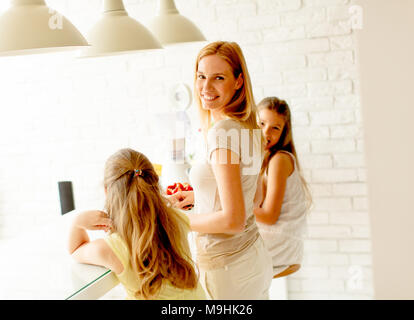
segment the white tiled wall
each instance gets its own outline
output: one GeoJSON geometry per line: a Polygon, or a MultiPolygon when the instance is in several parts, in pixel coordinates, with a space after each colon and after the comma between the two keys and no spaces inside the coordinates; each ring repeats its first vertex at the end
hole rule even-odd
{"type": "MultiPolygon", "coordinates": [[[[265,96],[275,95],[288,101],[293,111],[294,136],[305,175],[311,186],[315,205],[309,217],[309,233],[305,245],[305,259],[301,270],[288,278],[289,299],[371,299],[373,295],[371,275],[371,255],[363,145],[356,49],[349,8],[353,3],[347,0],[175,0],[181,13],[196,22],[209,40],[236,40],[245,52],[257,102],[265,96]]],[[[172,85],[183,81],[192,87],[195,56],[204,43],[170,47],[163,50],[96,59],[74,59],[72,53],[0,58],[0,65],[0,221],[0,239],[16,236],[32,226],[41,224],[52,216],[60,214],[57,180],[73,180],[76,208],[95,208],[103,205],[102,174],[104,160],[117,149],[130,146],[143,152],[156,163],[166,158],[166,142],[155,114],[172,110],[166,95],[172,85]]],[[[48,4],[65,15],[85,34],[100,15],[101,4],[100,0],[49,0],[48,4]]],[[[125,0],[125,5],[131,16],[145,24],[155,12],[156,0],[125,0]]],[[[189,113],[194,120],[195,111],[193,107],[189,113]]]]}

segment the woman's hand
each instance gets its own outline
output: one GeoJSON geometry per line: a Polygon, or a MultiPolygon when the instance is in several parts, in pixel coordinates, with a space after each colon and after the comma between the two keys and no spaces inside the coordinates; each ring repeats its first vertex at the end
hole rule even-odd
{"type": "Polygon", "coordinates": [[[87,230],[104,230],[105,232],[109,231],[112,227],[112,221],[105,212],[97,210],[86,211],[82,212],[75,218],[74,222],[74,226],[87,230]]]}
{"type": "Polygon", "coordinates": [[[190,209],[194,204],[194,191],[177,191],[177,192],[171,195],[167,196],[166,197],[173,207],[181,209],[190,209]]]}

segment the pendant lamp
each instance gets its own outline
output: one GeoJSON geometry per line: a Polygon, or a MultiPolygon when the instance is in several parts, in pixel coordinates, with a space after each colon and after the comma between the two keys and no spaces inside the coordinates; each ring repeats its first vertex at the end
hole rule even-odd
{"type": "Polygon", "coordinates": [[[46,6],[45,0],[11,0],[11,7],[0,16],[0,56],[6,56],[32,54],[78,49],[88,45],[87,41],[68,19],[46,6]]]}
{"type": "Polygon", "coordinates": [[[164,45],[168,45],[177,43],[197,41],[206,41],[206,39],[202,33],[195,24],[185,17],[180,14],[175,5],[174,0],[159,0],[158,2],[157,15],[149,22],[148,26],[151,31],[159,40],[164,45]]]}
{"type": "Polygon", "coordinates": [[[101,18],[93,27],[87,36],[87,38],[91,46],[82,50],[79,57],[91,57],[113,55],[134,52],[132,51],[151,49],[162,49],[161,43],[155,38],[153,34],[140,23],[134,19],[130,17],[126,11],[122,0],[104,0],[103,5],[103,13],[101,18]]]}

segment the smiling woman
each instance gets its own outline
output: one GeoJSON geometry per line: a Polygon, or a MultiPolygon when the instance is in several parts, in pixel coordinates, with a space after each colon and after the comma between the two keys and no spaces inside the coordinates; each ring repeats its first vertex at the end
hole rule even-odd
{"type": "Polygon", "coordinates": [[[199,108],[203,129],[205,132],[210,128],[212,117],[217,121],[222,115],[235,120],[243,122],[244,126],[250,129],[258,129],[255,117],[256,114],[251,82],[247,67],[242,50],[237,43],[231,42],[214,42],[202,49],[197,57],[195,69],[195,77],[194,96],[199,108]],[[224,92],[221,89],[220,93],[226,96],[227,98],[220,99],[222,106],[221,112],[210,112],[208,105],[202,104],[209,98],[213,98],[207,92],[205,101],[203,98],[205,92],[199,92],[203,89],[204,79],[208,76],[214,75],[215,82],[223,81],[227,84],[218,87],[226,87],[231,92],[224,92]]]}
{"type": "Polygon", "coordinates": [[[188,203],[188,199],[194,199],[196,214],[189,213],[191,230],[196,231],[197,262],[200,270],[200,279],[209,299],[268,299],[268,292],[271,280],[271,259],[259,234],[253,213],[253,202],[260,165],[256,170],[251,170],[250,151],[261,160],[262,147],[260,137],[256,139],[255,130],[260,131],[256,121],[256,112],[248,70],[240,47],[235,42],[214,42],[203,48],[198,55],[195,70],[195,97],[201,117],[207,152],[204,162],[194,164],[190,172],[190,180],[195,192],[175,193],[173,204],[181,208],[188,203]],[[240,139],[245,135],[248,139],[240,139]]]}
{"type": "Polygon", "coordinates": [[[236,79],[229,64],[223,59],[217,55],[209,55],[202,59],[199,64],[197,74],[196,89],[198,92],[204,109],[209,110],[214,114],[213,118],[219,118],[223,108],[229,104],[229,103],[238,89],[239,90],[243,83],[243,78],[240,73],[236,79]]]}

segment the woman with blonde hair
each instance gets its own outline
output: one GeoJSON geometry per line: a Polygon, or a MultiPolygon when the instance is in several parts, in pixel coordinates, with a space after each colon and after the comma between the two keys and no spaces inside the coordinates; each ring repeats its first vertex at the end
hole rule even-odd
{"type": "Polygon", "coordinates": [[[195,163],[190,172],[190,178],[194,191],[179,192],[169,198],[175,206],[182,208],[194,202],[194,213],[189,213],[190,227],[196,234],[197,263],[200,271],[200,279],[209,299],[268,299],[268,291],[271,280],[271,259],[259,234],[253,211],[253,203],[258,174],[260,170],[262,146],[260,130],[256,121],[256,109],[252,93],[252,88],[245,60],[242,51],[237,43],[219,41],[208,44],[200,51],[196,61],[194,94],[199,108],[206,145],[204,159],[195,163]]]}
{"type": "Polygon", "coordinates": [[[131,149],[121,149],[108,159],[105,166],[104,183],[106,198],[105,206],[108,213],[100,211],[85,211],[76,216],[70,231],[69,240],[69,252],[78,262],[104,266],[112,270],[126,289],[128,299],[192,299],[205,299],[205,294],[199,283],[187,239],[189,228],[188,218],[177,210],[169,207],[167,202],[161,194],[158,177],[152,165],[145,155],[131,149]],[[110,230],[110,234],[103,239],[90,241],[86,230],[100,230],[110,230]]]}

